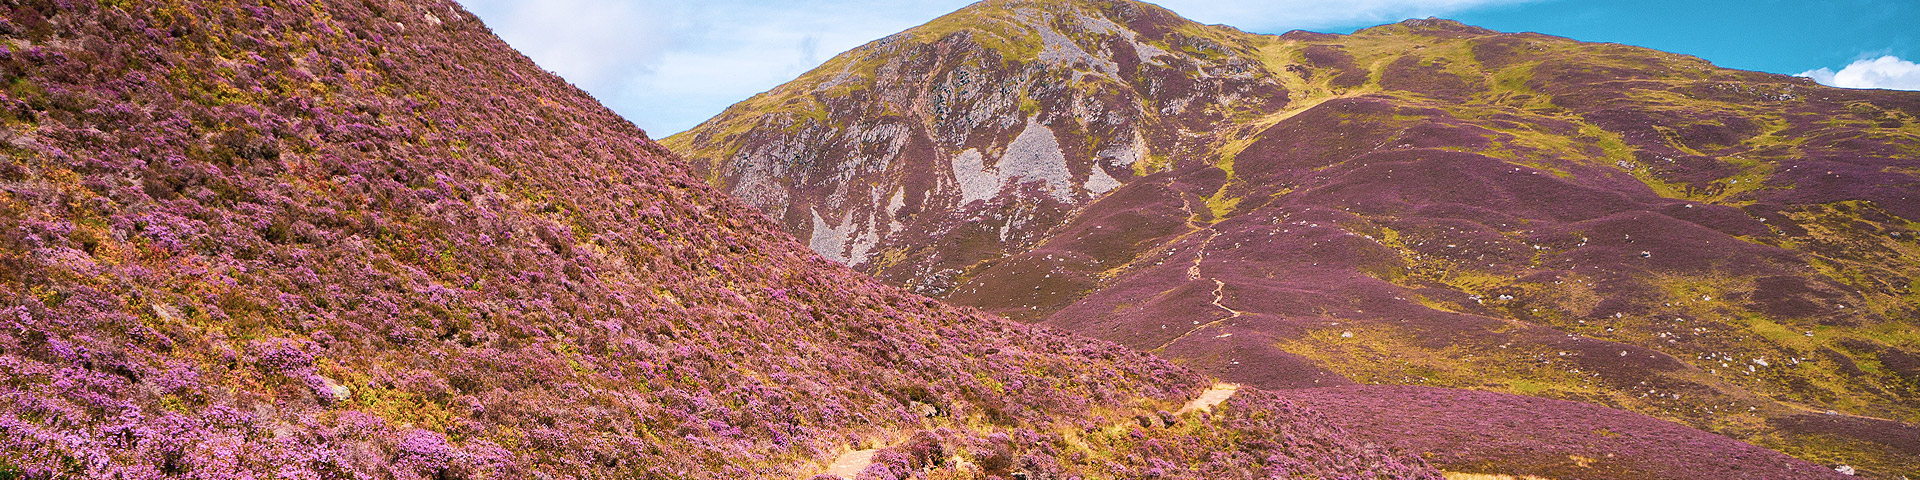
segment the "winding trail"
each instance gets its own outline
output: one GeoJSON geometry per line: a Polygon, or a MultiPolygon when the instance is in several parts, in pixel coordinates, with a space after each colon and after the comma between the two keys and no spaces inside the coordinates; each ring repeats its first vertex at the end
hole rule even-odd
{"type": "Polygon", "coordinates": [[[1214,408],[1232,397],[1240,389],[1241,385],[1229,383],[1217,383],[1189,402],[1178,411],[1176,415],[1194,411],[1210,412],[1214,408]]]}
{"type": "Polygon", "coordinates": [[[822,474],[836,476],[847,479],[852,479],[872,464],[878,449],[868,449],[848,452],[838,457],[822,474]]]}
{"type": "MultiPolygon", "coordinates": [[[[874,457],[881,448],[850,451],[840,455],[821,474],[851,479],[873,464],[874,457]]],[[[1196,411],[1209,412],[1229,399],[1240,389],[1242,385],[1227,383],[1216,383],[1181,408],[1177,414],[1196,411]]],[[[1227,313],[1225,317],[1201,324],[1152,351],[1157,352],[1178,341],[1205,329],[1226,321],[1242,317],[1245,313],[1224,305],[1224,282],[1216,278],[1206,278],[1215,284],[1212,294],[1211,305],[1227,313]]],[[[1216,230],[1196,248],[1193,262],[1186,272],[1190,281],[1203,279],[1202,265],[1205,260],[1207,250],[1222,233],[1216,230]]],[[[1188,220],[1189,231],[1180,235],[1186,237],[1207,229],[1194,220],[1195,215],[1190,213],[1188,220]]],[[[1125,270],[1151,255],[1143,255],[1115,270],[1125,270]]],[[[1192,203],[1183,196],[1183,208],[1192,213],[1192,203]]],[[[1167,244],[1178,244],[1177,240],[1167,244]]]]}
{"type": "Polygon", "coordinates": [[[1482,474],[1451,472],[1442,472],[1445,480],[1552,480],[1545,477],[1541,477],[1529,475],[1482,474]]]}
{"type": "Polygon", "coordinates": [[[1224,282],[1218,279],[1210,279],[1216,284],[1212,292],[1212,298],[1211,305],[1228,313],[1229,315],[1197,326],[1157,347],[1150,350],[1150,352],[1159,353],[1173,344],[1206,329],[1243,316],[1246,313],[1224,305],[1224,282]]]}
{"type": "Polygon", "coordinates": [[[1224,289],[1225,283],[1217,279],[1211,279],[1217,285],[1212,292],[1213,298],[1210,305],[1230,313],[1228,317],[1217,320],[1208,324],[1209,325],[1215,324],[1229,319],[1238,318],[1244,315],[1244,312],[1228,307],[1223,304],[1224,298],[1224,289]]]}
{"type": "MultiPolygon", "coordinates": [[[[837,457],[820,475],[836,476],[843,479],[852,479],[874,463],[874,458],[879,451],[891,446],[846,452],[837,457]]],[[[1232,397],[1243,386],[1225,382],[1214,384],[1179,409],[1176,415],[1197,411],[1209,412],[1232,397]]]]}

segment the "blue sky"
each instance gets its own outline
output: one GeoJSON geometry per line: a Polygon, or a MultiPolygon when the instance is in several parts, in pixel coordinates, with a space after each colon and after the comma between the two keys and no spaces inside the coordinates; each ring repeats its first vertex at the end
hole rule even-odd
{"type": "MultiPolygon", "coordinates": [[[[1451,18],[1501,31],[1535,31],[1587,41],[1622,43],[1699,56],[1724,67],[1795,75],[1820,68],[1840,69],[1857,61],[1889,56],[1920,60],[1920,0],[1633,0],[1573,1],[1561,0],[1490,6],[1460,11],[1451,18]]],[[[1920,84],[1908,84],[1908,89],[1920,88],[1920,84]]]]}
{"type": "MultiPolygon", "coordinates": [[[[791,79],[840,52],[914,26],[972,3],[966,0],[458,0],[518,50],[581,87],[658,138],[690,128],[732,104],[791,79]]],[[[1228,24],[1253,32],[1276,33],[1297,29],[1339,33],[1407,18],[1444,17],[1503,31],[1532,31],[1582,40],[1630,44],[1698,56],[1725,67],[1810,76],[1824,83],[1846,87],[1920,90],[1920,42],[1920,0],[1302,0],[1168,0],[1153,2],[1200,22],[1228,24]]]]}

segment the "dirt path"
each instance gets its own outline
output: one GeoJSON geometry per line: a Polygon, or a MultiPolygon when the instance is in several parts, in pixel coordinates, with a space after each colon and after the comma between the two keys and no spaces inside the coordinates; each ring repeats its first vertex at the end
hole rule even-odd
{"type": "Polygon", "coordinates": [[[1215,231],[1196,248],[1194,260],[1187,272],[1189,280],[1199,280],[1202,276],[1201,266],[1205,259],[1206,252],[1210,245],[1222,234],[1219,231],[1215,231]]]}
{"type": "Polygon", "coordinates": [[[1229,317],[1213,322],[1218,323],[1225,320],[1242,317],[1244,313],[1222,304],[1225,299],[1224,294],[1224,282],[1217,279],[1212,279],[1216,285],[1212,293],[1213,298],[1210,304],[1229,313],[1229,317]]]}
{"type": "Polygon", "coordinates": [[[1549,478],[1527,475],[1519,475],[1519,476],[1499,474],[1481,474],[1450,472],[1442,472],[1445,479],[1450,480],[1551,480],[1549,478]]]}
{"type": "Polygon", "coordinates": [[[1181,408],[1176,414],[1182,414],[1192,411],[1201,411],[1210,412],[1215,407],[1229,399],[1242,387],[1238,384],[1224,383],[1217,383],[1181,408]]]}
{"type": "MultiPolygon", "coordinates": [[[[1173,344],[1206,329],[1243,316],[1245,313],[1223,305],[1225,283],[1217,279],[1210,279],[1216,284],[1212,292],[1213,299],[1210,304],[1226,312],[1229,315],[1203,324],[1199,324],[1186,332],[1149,351],[1155,353],[1160,353],[1173,344]]],[[[1228,335],[1223,333],[1222,337],[1228,335]]]]}
{"type": "Polygon", "coordinates": [[[842,455],[833,462],[823,474],[837,476],[847,479],[851,479],[871,465],[877,449],[851,451],[842,455]]]}
{"type": "MultiPolygon", "coordinates": [[[[874,457],[881,448],[849,451],[836,458],[821,474],[839,477],[845,479],[851,479],[873,464],[874,457]]],[[[1183,406],[1176,414],[1183,414],[1193,411],[1203,411],[1208,412],[1229,399],[1240,389],[1242,385],[1227,383],[1217,383],[1183,406]]]]}
{"type": "MultiPolygon", "coordinates": [[[[1223,305],[1225,283],[1217,278],[1207,278],[1215,283],[1215,287],[1212,292],[1212,305],[1226,312],[1228,316],[1210,321],[1203,324],[1198,321],[1194,322],[1195,327],[1165,343],[1148,351],[1157,353],[1177,342],[1208,328],[1229,320],[1240,318],[1244,313],[1223,305]]],[[[1195,249],[1193,262],[1186,271],[1189,280],[1199,280],[1204,277],[1202,267],[1206,259],[1207,250],[1223,232],[1215,231],[1195,249]]],[[[1190,217],[1189,225],[1190,230],[1186,235],[1191,235],[1200,231],[1203,227],[1193,224],[1190,217]]],[[[1183,202],[1187,201],[1183,196],[1183,202]]]]}

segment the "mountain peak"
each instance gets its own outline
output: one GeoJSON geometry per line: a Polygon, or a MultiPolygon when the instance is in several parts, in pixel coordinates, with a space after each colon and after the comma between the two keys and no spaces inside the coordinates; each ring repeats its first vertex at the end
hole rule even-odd
{"type": "Polygon", "coordinates": [[[992,29],[995,22],[1007,22],[1024,27],[1026,32],[999,32],[1017,34],[1038,34],[1045,30],[1058,30],[1069,24],[1081,24],[1099,31],[1106,30],[1100,24],[1109,23],[1120,25],[1132,30],[1156,33],[1161,29],[1189,22],[1170,11],[1152,4],[1130,0],[988,0],[973,4],[909,31],[930,30],[943,32],[955,29],[992,29]],[[1061,26],[1049,25],[1048,22],[1060,22],[1061,26]]]}
{"type": "Polygon", "coordinates": [[[1358,35],[1387,35],[1402,34],[1443,35],[1493,35],[1501,33],[1496,31],[1476,26],[1469,25],[1455,20],[1435,17],[1429,17],[1422,19],[1409,19],[1395,23],[1376,26],[1358,30],[1353,34],[1358,35]]]}

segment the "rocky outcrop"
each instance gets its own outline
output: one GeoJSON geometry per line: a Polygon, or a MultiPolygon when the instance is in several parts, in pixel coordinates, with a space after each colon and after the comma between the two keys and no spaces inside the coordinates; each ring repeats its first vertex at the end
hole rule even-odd
{"type": "Polygon", "coordinates": [[[1185,21],[1154,6],[1120,2],[1089,4],[989,1],[841,55],[807,76],[727,110],[721,117],[667,141],[713,181],[766,212],[828,257],[934,295],[946,294],[971,266],[1029,248],[1068,214],[1137,176],[1170,168],[1172,158],[1195,158],[1207,151],[1198,134],[1220,124],[1224,116],[1268,113],[1287,104],[1287,90],[1274,79],[1258,76],[1249,60],[1225,54],[1210,32],[1184,30],[1185,21]],[[946,239],[937,248],[924,243],[929,237],[946,239]]]}

